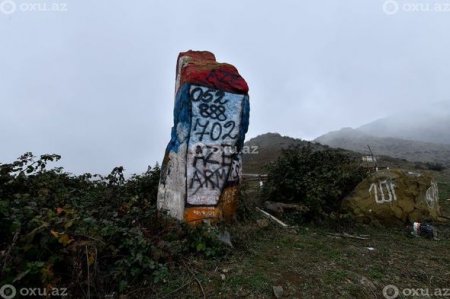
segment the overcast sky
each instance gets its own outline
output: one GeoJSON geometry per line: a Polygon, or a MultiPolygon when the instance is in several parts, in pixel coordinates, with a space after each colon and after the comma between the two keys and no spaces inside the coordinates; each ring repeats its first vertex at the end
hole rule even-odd
{"type": "Polygon", "coordinates": [[[287,1],[235,0],[231,1],[167,0],[116,1],[112,0],[29,0],[0,0],[0,162],[9,162],[28,150],[36,154],[57,153],[63,155],[62,164],[67,171],[75,173],[91,172],[108,173],[114,166],[122,165],[130,172],[143,172],[147,166],[161,160],[170,135],[174,97],[175,66],[178,53],[189,49],[213,51],[219,61],[234,64],[249,84],[251,108],[250,127],[247,139],[266,132],[276,132],[298,138],[313,139],[326,132],[344,127],[356,127],[407,108],[421,108],[449,102],[450,88],[450,12],[417,10],[413,4],[450,3],[443,0],[401,1],[384,5],[384,0],[287,1]]]}

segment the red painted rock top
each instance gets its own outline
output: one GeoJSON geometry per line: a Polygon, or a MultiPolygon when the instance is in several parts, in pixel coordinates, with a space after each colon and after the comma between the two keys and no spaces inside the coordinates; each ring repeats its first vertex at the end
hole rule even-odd
{"type": "Polygon", "coordinates": [[[229,64],[216,62],[215,56],[211,52],[205,51],[193,51],[181,52],[178,57],[177,70],[177,89],[181,86],[186,83],[196,84],[234,93],[243,94],[247,94],[249,89],[247,84],[234,66],[229,64]]]}

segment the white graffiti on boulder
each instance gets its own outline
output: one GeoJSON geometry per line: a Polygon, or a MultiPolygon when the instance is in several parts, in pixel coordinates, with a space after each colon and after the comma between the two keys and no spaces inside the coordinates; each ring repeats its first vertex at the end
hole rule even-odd
{"type": "Polygon", "coordinates": [[[428,206],[428,207],[432,208],[435,206],[439,199],[438,187],[436,182],[432,181],[431,184],[431,185],[427,190],[425,196],[425,200],[428,206]]]}
{"type": "Polygon", "coordinates": [[[385,181],[379,181],[378,184],[374,183],[372,183],[369,189],[370,194],[374,193],[374,196],[376,203],[380,204],[384,203],[388,203],[394,201],[398,200],[397,199],[395,191],[395,185],[392,181],[388,180],[383,180],[385,181]],[[385,193],[384,189],[385,191],[386,189],[386,195],[385,193]],[[380,197],[378,196],[380,193],[380,197]]]}

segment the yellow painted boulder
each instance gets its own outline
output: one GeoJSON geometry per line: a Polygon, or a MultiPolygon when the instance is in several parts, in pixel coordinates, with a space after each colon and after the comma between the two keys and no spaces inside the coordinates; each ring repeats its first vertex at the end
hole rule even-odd
{"type": "Polygon", "coordinates": [[[359,184],[349,196],[342,201],[343,208],[354,216],[356,220],[364,223],[395,224],[403,224],[415,222],[432,221],[439,221],[440,213],[438,187],[431,174],[414,172],[395,169],[390,170],[388,169],[376,172],[359,184]]]}

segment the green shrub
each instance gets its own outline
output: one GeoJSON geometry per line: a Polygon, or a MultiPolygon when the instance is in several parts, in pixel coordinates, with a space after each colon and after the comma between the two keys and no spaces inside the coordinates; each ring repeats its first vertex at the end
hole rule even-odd
{"type": "Polygon", "coordinates": [[[76,176],[65,173],[62,168],[47,169],[47,163],[61,159],[59,155],[43,155],[38,159],[29,152],[13,163],[0,165],[0,285],[10,283],[18,287],[67,287],[74,298],[86,296],[87,289],[96,297],[103,297],[114,292],[126,293],[134,284],[142,288],[163,281],[167,276],[170,264],[191,254],[200,254],[210,258],[218,257],[223,253],[221,245],[217,243],[214,233],[203,227],[191,228],[158,214],[156,210],[156,201],[160,172],[159,166],[149,167],[146,173],[125,178],[123,167],[117,167],[107,176],[87,174],[76,176]]]}
{"type": "Polygon", "coordinates": [[[263,189],[265,199],[268,200],[289,203],[297,203],[305,205],[310,210],[301,216],[303,221],[318,220],[330,214],[335,211],[339,210],[342,199],[365,177],[366,171],[362,168],[357,160],[342,152],[337,150],[328,149],[324,150],[314,150],[309,146],[304,147],[296,147],[285,150],[275,163],[268,165],[268,180],[263,189]]]}
{"type": "Polygon", "coordinates": [[[426,166],[429,170],[438,171],[442,171],[446,169],[445,166],[439,163],[428,162],[424,164],[426,165],[426,166]]]}

